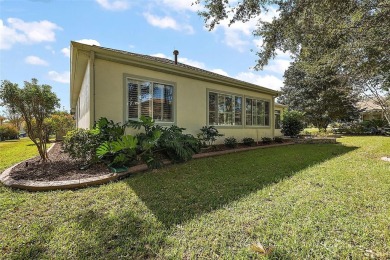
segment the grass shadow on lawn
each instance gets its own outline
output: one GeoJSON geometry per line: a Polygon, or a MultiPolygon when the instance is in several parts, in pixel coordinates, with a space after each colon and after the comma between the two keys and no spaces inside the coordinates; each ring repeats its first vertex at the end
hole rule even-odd
{"type": "Polygon", "coordinates": [[[125,181],[134,190],[139,197],[155,215],[158,219],[168,227],[184,222],[202,214],[218,209],[229,203],[239,199],[266,186],[280,181],[296,174],[313,165],[318,164],[357,149],[357,147],[349,147],[338,144],[327,144],[319,145],[307,144],[256,150],[191,161],[185,164],[171,166],[150,172],[137,174],[125,181]]]}

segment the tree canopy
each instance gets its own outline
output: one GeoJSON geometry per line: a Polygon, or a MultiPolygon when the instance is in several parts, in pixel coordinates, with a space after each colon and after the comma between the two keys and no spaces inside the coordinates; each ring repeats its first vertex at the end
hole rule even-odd
{"type": "Polygon", "coordinates": [[[307,123],[312,123],[322,131],[325,131],[328,124],[335,121],[351,121],[357,118],[358,114],[358,109],[354,106],[357,102],[358,98],[357,94],[344,78],[336,77],[336,73],[334,69],[330,67],[320,73],[310,74],[300,67],[300,62],[294,62],[286,71],[284,77],[285,77],[284,86],[282,89],[282,94],[279,100],[282,103],[288,105],[290,109],[296,110],[304,112],[307,123]]]}
{"type": "Polygon", "coordinates": [[[45,127],[44,120],[54,112],[56,107],[59,107],[59,100],[55,94],[51,90],[51,86],[43,84],[39,86],[38,80],[33,78],[31,82],[25,81],[23,88],[19,88],[18,84],[13,83],[7,80],[2,81],[0,89],[0,100],[2,100],[2,104],[7,106],[11,111],[13,113],[17,113],[21,114],[26,126],[26,131],[29,137],[37,147],[41,158],[45,162],[48,158],[46,147],[46,135],[47,135],[45,127]]]}
{"type": "MultiPolygon", "coordinates": [[[[330,67],[335,71],[334,77],[348,79],[348,84],[362,93],[374,96],[376,101],[380,103],[379,96],[389,95],[390,79],[390,0],[347,0],[343,1],[335,0],[247,0],[239,1],[217,0],[198,0],[197,3],[204,5],[204,10],[200,14],[205,20],[206,25],[211,31],[220,21],[228,19],[232,23],[239,21],[245,22],[251,19],[259,18],[258,26],[254,32],[254,37],[262,37],[263,43],[258,53],[259,58],[255,67],[257,69],[261,69],[268,64],[269,60],[275,57],[278,50],[291,53],[292,60],[300,62],[300,69],[311,75],[317,74],[321,75],[330,67]],[[270,23],[260,19],[260,15],[266,12],[271,8],[277,8],[277,15],[270,23]]],[[[390,123],[390,113],[387,109],[385,115],[390,123]]],[[[390,107],[380,104],[385,110],[390,107]]]]}

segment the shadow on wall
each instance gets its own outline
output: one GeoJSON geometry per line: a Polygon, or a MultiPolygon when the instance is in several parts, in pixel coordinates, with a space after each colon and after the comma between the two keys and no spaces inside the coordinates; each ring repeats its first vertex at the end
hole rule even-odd
{"type": "Polygon", "coordinates": [[[330,145],[299,145],[259,150],[208,158],[200,160],[194,160],[182,165],[173,165],[166,168],[136,175],[126,181],[129,186],[136,192],[139,197],[161,222],[168,227],[187,221],[197,216],[217,209],[235,200],[239,199],[268,185],[278,182],[284,178],[289,177],[308,167],[325,161],[349,152],[358,148],[332,144],[330,145]]]}

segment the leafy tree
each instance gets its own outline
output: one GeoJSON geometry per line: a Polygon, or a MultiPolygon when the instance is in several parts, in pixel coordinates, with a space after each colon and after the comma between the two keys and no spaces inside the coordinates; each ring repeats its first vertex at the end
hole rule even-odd
{"type": "Polygon", "coordinates": [[[286,136],[295,137],[304,129],[304,125],[303,120],[304,114],[298,111],[290,110],[284,114],[282,122],[282,127],[281,132],[286,136]]]}
{"type": "Polygon", "coordinates": [[[50,130],[58,134],[64,135],[75,127],[75,120],[74,120],[72,115],[71,115],[66,111],[55,111],[48,119],[47,117],[46,123],[50,128],[50,130]]]}
{"type": "Polygon", "coordinates": [[[47,161],[48,157],[46,149],[46,129],[44,121],[47,118],[53,113],[56,107],[59,107],[59,100],[55,94],[51,90],[51,86],[43,84],[44,85],[38,85],[38,80],[33,78],[31,82],[25,81],[23,88],[19,88],[18,85],[7,80],[2,81],[0,91],[0,99],[2,100],[3,104],[9,107],[13,113],[20,113],[26,125],[26,131],[29,137],[37,147],[40,156],[43,162],[47,161]]]}
{"type": "Polygon", "coordinates": [[[390,123],[390,107],[381,101],[381,97],[389,95],[390,79],[390,28],[389,24],[390,10],[390,0],[325,0],[321,1],[313,0],[245,0],[241,1],[215,0],[198,0],[197,3],[205,5],[200,15],[204,17],[207,26],[211,30],[223,20],[229,19],[231,24],[238,21],[246,22],[251,19],[260,19],[260,15],[272,7],[277,7],[278,16],[270,22],[259,20],[258,26],[254,32],[255,36],[262,38],[263,43],[258,53],[259,59],[255,69],[261,69],[267,65],[269,60],[275,57],[278,50],[290,52],[293,59],[305,62],[305,71],[313,75],[320,72],[325,68],[330,67],[336,71],[335,78],[342,77],[349,82],[349,85],[359,90],[361,94],[369,93],[382,107],[386,118],[390,123]]]}
{"type": "Polygon", "coordinates": [[[23,122],[23,118],[21,114],[8,107],[6,107],[6,111],[5,112],[10,124],[12,125],[19,131],[21,130],[23,122]]]}
{"type": "Polygon", "coordinates": [[[315,125],[321,131],[325,131],[328,124],[335,121],[351,121],[358,117],[358,110],[355,106],[358,100],[358,96],[345,78],[341,77],[336,77],[337,72],[329,66],[326,71],[324,68],[320,73],[310,74],[301,67],[299,62],[294,62],[286,71],[284,75],[285,79],[284,83],[285,85],[282,89],[282,94],[279,100],[282,103],[288,105],[290,109],[304,112],[306,121],[315,125]]]}

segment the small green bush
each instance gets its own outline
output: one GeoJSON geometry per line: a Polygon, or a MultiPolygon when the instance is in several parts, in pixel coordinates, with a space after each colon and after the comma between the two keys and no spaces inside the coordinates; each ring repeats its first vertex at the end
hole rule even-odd
{"type": "Polygon", "coordinates": [[[221,134],[219,134],[218,130],[213,126],[205,126],[200,129],[201,133],[200,132],[197,136],[199,140],[203,146],[211,146],[217,139],[217,137],[221,137],[225,135],[221,134]]]}
{"type": "Polygon", "coordinates": [[[277,143],[283,143],[283,138],[281,137],[274,137],[274,141],[277,143]]]}
{"type": "Polygon", "coordinates": [[[77,129],[68,132],[64,139],[62,146],[64,152],[68,153],[71,158],[75,160],[82,160],[87,165],[98,161],[96,154],[97,149],[101,143],[101,139],[99,130],[94,129],[90,130],[84,129],[77,129]]]}
{"type": "Polygon", "coordinates": [[[226,139],[225,137],[224,143],[226,147],[231,148],[236,148],[238,144],[236,138],[232,137],[227,137],[226,139]]]}
{"type": "Polygon", "coordinates": [[[244,137],[242,141],[243,143],[243,144],[247,146],[251,146],[254,145],[255,142],[253,138],[247,137],[245,139],[244,137]]]}
{"type": "Polygon", "coordinates": [[[264,144],[268,144],[272,143],[272,138],[267,137],[263,137],[261,138],[262,140],[263,145],[264,144]]]}
{"type": "Polygon", "coordinates": [[[282,127],[281,131],[285,136],[296,137],[304,128],[303,118],[303,114],[301,112],[297,111],[287,111],[284,115],[282,122],[282,127]]]}
{"type": "Polygon", "coordinates": [[[0,141],[12,139],[17,139],[18,137],[18,131],[14,126],[8,125],[3,125],[1,126],[0,127],[0,141]]]}

